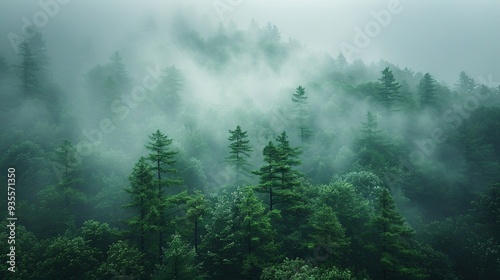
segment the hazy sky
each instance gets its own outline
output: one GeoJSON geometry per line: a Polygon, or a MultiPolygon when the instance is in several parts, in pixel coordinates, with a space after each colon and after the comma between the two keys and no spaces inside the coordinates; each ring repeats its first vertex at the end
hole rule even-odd
{"type": "MultiPolygon", "coordinates": [[[[489,75],[495,84],[500,83],[500,57],[498,53],[500,46],[500,0],[471,1],[443,0],[438,1],[384,0],[356,1],[315,0],[303,1],[228,0],[151,1],[113,0],[108,1],[58,0],[22,1],[0,0],[0,53],[8,57],[13,54],[8,36],[9,32],[20,35],[24,17],[31,22],[43,11],[40,3],[61,3],[44,26],[40,28],[46,39],[51,58],[58,56],[62,57],[60,64],[70,60],[74,53],[86,48],[86,43],[91,42],[95,48],[99,45],[99,55],[106,59],[113,49],[118,49],[135,32],[144,27],[148,18],[153,17],[161,29],[179,11],[198,25],[200,29],[214,27],[221,23],[228,25],[232,20],[241,28],[247,28],[252,18],[262,27],[269,21],[281,29],[282,38],[287,41],[290,36],[315,50],[336,56],[346,46],[358,47],[359,52],[351,58],[360,58],[367,62],[385,59],[400,66],[431,73],[439,80],[444,80],[450,83],[456,82],[459,71],[464,70],[474,78],[483,77],[487,82],[489,75]],[[360,30],[369,37],[369,41],[363,40],[360,30]],[[375,13],[383,17],[377,23],[375,13]],[[390,18],[384,17],[390,13],[390,18]]],[[[42,15],[38,20],[44,20],[42,15]]]]}

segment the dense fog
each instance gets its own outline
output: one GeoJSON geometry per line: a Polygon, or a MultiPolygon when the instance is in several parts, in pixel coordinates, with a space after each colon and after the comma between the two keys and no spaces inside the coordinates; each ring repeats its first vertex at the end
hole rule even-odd
{"type": "Polygon", "coordinates": [[[4,221],[1,279],[148,279],[494,279],[500,275],[499,215],[500,203],[500,57],[496,55],[500,42],[494,28],[500,24],[497,1],[327,1],[247,1],[243,0],[177,1],[88,1],[70,0],[8,1],[0,1],[0,117],[0,159],[3,180],[8,182],[8,195],[1,198],[4,221]]]}

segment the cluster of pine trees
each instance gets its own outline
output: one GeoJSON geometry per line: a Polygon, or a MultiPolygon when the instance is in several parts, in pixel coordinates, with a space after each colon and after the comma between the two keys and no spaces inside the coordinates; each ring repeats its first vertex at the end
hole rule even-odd
{"type": "MultiPolygon", "coordinates": [[[[78,96],[67,92],[52,79],[41,33],[21,43],[18,63],[11,65],[0,55],[0,112],[19,116],[6,124],[0,138],[2,168],[15,167],[18,175],[17,208],[16,273],[9,273],[5,262],[0,263],[0,278],[5,279],[380,279],[494,279],[500,277],[500,191],[500,89],[479,84],[463,71],[453,87],[437,81],[430,73],[418,73],[383,62],[367,66],[362,61],[347,62],[342,55],[333,58],[310,53],[296,41],[283,42],[276,26],[269,24],[262,29],[253,24],[248,31],[220,29],[205,38],[191,29],[178,34],[175,43],[214,78],[236,71],[232,57],[250,57],[262,65],[251,64],[245,71],[261,71],[264,65],[278,77],[297,53],[306,53],[308,61],[318,62],[308,67],[305,84],[286,89],[280,104],[268,111],[247,105],[231,115],[235,120],[233,125],[225,127],[224,117],[213,110],[194,112],[196,100],[188,100],[190,86],[197,81],[175,66],[164,68],[159,84],[137,108],[131,106],[125,122],[111,114],[114,102],[130,91],[134,84],[124,58],[116,51],[107,63],[93,67],[85,73],[78,96]],[[104,117],[113,120],[114,131],[95,141],[89,155],[83,156],[79,144],[83,123],[99,123],[104,117]],[[205,118],[218,125],[207,127],[205,118]]],[[[1,231],[0,239],[7,240],[7,231],[1,231]]]]}

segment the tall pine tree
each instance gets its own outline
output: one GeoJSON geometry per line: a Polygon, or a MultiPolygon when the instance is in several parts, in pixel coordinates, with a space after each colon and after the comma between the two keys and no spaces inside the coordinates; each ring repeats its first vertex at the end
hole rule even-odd
{"type": "Polygon", "coordinates": [[[387,111],[392,110],[396,102],[400,100],[399,91],[401,85],[396,82],[393,74],[389,67],[387,67],[381,72],[383,76],[379,79],[380,83],[376,98],[380,101],[387,111]]]}
{"type": "Polygon", "coordinates": [[[238,125],[235,130],[229,130],[230,135],[228,139],[231,142],[228,147],[230,148],[230,156],[225,159],[235,167],[236,175],[236,185],[243,184],[246,182],[241,178],[244,176],[248,176],[250,172],[248,168],[250,164],[247,161],[250,156],[250,154],[253,150],[250,145],[248,139],[247,131],[243,131],[239,125],[238,125]]]}
{"type": "Polygon", "coordinates": [[[158,233],[158,248],[160,261],[162,257],[163,234],[166,224],[166,203],[164,193],[164,187],[170,187],[181,184],[182,181],[174,178],[174,174],[176,174],[177,170],[174,165],[176,161],[174,158],[177,152],[171,150],[170,145],[172,144],[172,140],[158,130],[156,132],[149,136],[150,140],[145,146],[150,152],[148,159],[151,163],[151,169],[155,175],[153,182],[157,189],[157,197],[158,203],[157,208],[155,208],[157,219],[155,226],[158,233]]]}
{"type": "Polygon", "coordinates": [[[310,137],[312,133],[308,125],[309,121],[308,102],[307,101],[308,97],[306,95],[305,88],[299,85],[296,89],[296,92],[292,95],[292,100],[295,104],[296,108],[297,119],[299,131],[299,135],[303,144],[309,137],[310,137]]]}

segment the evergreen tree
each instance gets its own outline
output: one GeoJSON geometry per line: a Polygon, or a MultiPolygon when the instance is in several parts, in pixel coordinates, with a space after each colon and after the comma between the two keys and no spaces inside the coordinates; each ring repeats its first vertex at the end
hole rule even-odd
{"type": "Polygon", "coordinates": [[[243,260],[242,265],[242,275],[249,279],[258,279],[262,269],[274,261],[277,251],[278,245],[273,241],[276,234],[271,225],[271,219],[269,215],[262,204],[249,187],[238,193],[236,210],[239,215],[238,224],[242,241],[243,260]]]}
{"type": "Polygon", "coordinates": [[[143,254],[136,248],[128,244],[124,241],[121,240],[109,246],[107,253],[107,259],[99,268],[98,273],[103,277],[98,279],[144,279],[145,273],[143,254]]]}
{"type": "Polygon", "coordinates": [[[199,280],[206,279],[202,273],[202,269],[201,264],[196,261],[196,255],[195,250],[182,240],[180,234],[174,234],[166,249],[163,262],[157,274],[152,279],[164,279],[187,280],[199,280]]]}
{"type": "MultiPolygon", "coordinates": [[[[158,130],[156,132],[149,136],[150,141],[144,146],[151,152],[148,156],[148,158],[151,163],[151,169],[156,175],[153,183],[157,188],[157,199],[158,203],[155,208],[155,213],[157,220],[155,224],[155,227],[158,232],[158,243],[159,257],[161,260],[162,254],[163,238],[163,234],[166,223],[166,203],[164,195],[164,187],[171,187],[182,183],[182,181],[174,178],[173,175],[178,172],[174,165],[176,162],[174,158],[177,152],[171,150],[170,145],[172,144],[172,140],[158,130]]],[[[170,197],[171,201],[177,199],[177,197],[170,197]]]]}
{"type": "Polygon", "coordinates": [[[308,97],[306,95],[305,88],[299,85],[296,89],[296,93],[293,93],[292,100],[295,104],[296,108],[297,119],[299,131],[299,135],[303,144],[311,135],[311,131],[308,125],[309,121],[308,107],[308,103],[307,101],[308,97]]]}
{"type": "Polygon", "coordinates": [[[366,122],[363,122],[361,131],[364,136],[359,142],[359,147],[365,147],[369,149],[376,149],[381,143],[381,135],[380,137],[381,132],[378,128],[377,120],[375,115],[369,111],[368,111],[366,115],[366,122]]]}
{"type": "Polygon", "coordinates": [[[36,279],[66,279],[70,280],[85,279],[95,279],[95,274],[98,263],[95,257],[95,250],[90,247],[82,237],[76,237],[60,236],[52,240],[46,240],[45,249],[40,257],[36,266],[39,275],[36,279]]]}
{"type": "Polygon", "coordinates": [[[273,203],[283,203],[288,204],[283,207],[291,209],[295,207],[297,202],[297,193],[296,191],[297,187],[301,185],[300,178],[302,174],[293,168],[301,163],[298,158],[301,153],[299,149],[290,146],[286,132],[281,132],[283,133],[276,138],[277,146],[277,152],[278,154],[275,168],[278,174],[279,189],[275,192],[278,197],[273,203]]]}
{"type": "Polygon", "coordinates": [[[270,210],[273,210],[273,200],[274,196],[273,192],[273,188],[277,188],[281,186],[279,179],[278,166],[279,157],[279,153],[277,148],[271,140],[263,150],[264,160],[266,164],[257,171],[252,172],[260,177],[257,189],[258,192],[262,192],[264,193],[269,192],[269,202],[270,210]]]}
{"type": "Polygon", "coordinates": [[[432,106],[436,104],[436,98],[435,94],[436,90],[435,85],[436,82],[432,76],[428,73],[426,73],[422,78],[419,83],[418,90],[420,97],[420,103],[421,107],[432,106]]]}
{"type": "Polygon", "coordinates": [[[145,252],[146,234],[151,228],[150,217],[151,203],[157,201],[157,194],[154,190],[153,175],[151,171],[151,167],[147,162],[145,158],[141,157],[134,167],[129,179],[131,186],[125,189],[131,196],[131,202],[124,207],[133,207],[139,212],[138,216],[132,218],[128,223],[138,234],[140,239],[140,250],[143,254],[145,252]]]}
{"type": "Polygon", "coordinates": [[[465,73],[465,71],[462,71],[459,75],[459,79],[455,85],[456,88],[461,95],[469,95],[474,93],[477,87],[477,82],[476,84],[475,80],[465,73]]]}
{"type": "Polygon", "coordinates": [[[179,107],[181,100],[181,93],[184,87],[184,76],[182,72],[177,68],[174,65],[165,69],[161,78],[160,84],[159,84],[157,97],[160,103],[160,106],[164,107],[166,112],[175,114],[179,107]]]}
{"type": "Polygon", "coordinates": [[[76,149],[73,145],[69,140],[64,140],[62,144],[56,149],[54,157],[53,168],[56,173],[58,177],[58,185],[62,190],[64,194],[65,200],[64,206],[67,210],[71,202],[69,196],[76,197],[84,195],[74,188],[75,183],[82,181],[76,178],[76,169],[78,165],[78,161],[76,155],[76,149]]]}
{"type": "Polygon", "coordinates": [[[382,72],[382,76],[379,80],[381,84],[378,90],[376,97],[388,111],[393,108],[395,104],[400,98],[399,94],[399,90],[402,86],[396,82],[393,73],[387,66],[382,72]]]}
{"type": "Polygon", "coordinates": [[[196,191],[195,193],[188,198],[186,205],[187,211],[186,216],[189,221],[192,222],[194,230],[194,237],[193,239],[194,243],[195,253],[198,253],[198,240],[199,234],[198,225],[201,221],[207,210],[207,203],[204,195],[200,191],[196,191]]]}
{"type": "Polygon", "coordinates": [[[308,248],[313,250],[318,246],[322,246],[326,251],[325,253],[329,255],[330,262],[339,265],[344,256],[348,251],[350,243],[350,239],[346,237],[345,230],[338,219],[336,214],[333,209],[325,204],[320,205],[315,205],[314,211],[309,219],[308,228],[310,229],[309,234],[310,241],[308,244],[308,248]]]}
{"type": "Polygon", "coordinates": [[[25,39],[19,46],[20,53],[22,61],[21,60],[21,65],[17,66],[20,68],[21,88],[23,93],[27,96],[29,96],[39,92],[39,81],[37,75],[39,68],[35,61],[29,42],[25,39]]]}
{"type": "Polygon", "coordinates": [[[376,210],[376,214],[371,222],[372,226],[376,229],[376,236],[373,242],[368,245],[369,249],[374,251],[378,262],[378,267],[381,271],[382,279],[423,279],[427,277],[423,268],[419,266],[422,258],[420,253],[412,242],[414,234],[413,229],[406,223],[404,219],[398,212],[388,189],[384,188],[381,192],[376,210]]]}
{"type": "Polygon", "coordinates": [[[236,183],[237,185],[246,183],[244,181],[240,182],[241,177],[249,175],[248,165],[250,165],[247,160],[250,156],[250,154],[253,150],[250,145],[248,139],[247,131],[242,131],[241,127],[238,125],[234,131],[229,130],[230,135],[228,139],[231,142],[228,147],[230,148],[230,156],[225,159],[236,168],[236,183]]]}

